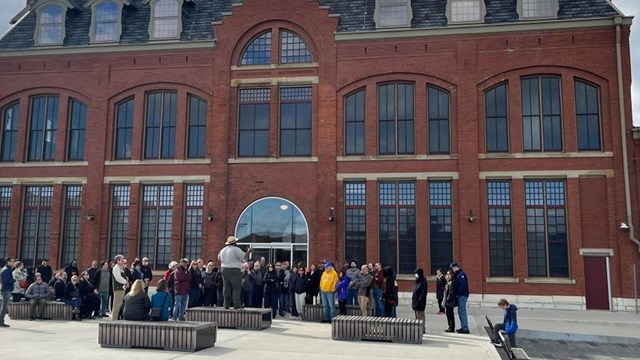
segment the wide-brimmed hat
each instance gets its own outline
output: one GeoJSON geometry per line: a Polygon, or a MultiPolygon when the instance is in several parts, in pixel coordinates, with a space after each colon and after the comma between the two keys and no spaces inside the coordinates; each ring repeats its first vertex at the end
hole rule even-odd
{"type": "Polygon", "coordinates": [[[234,244],[239,240],[234,236],[229,236],[226,241],[225,245],[229,245],[234,244]]]}

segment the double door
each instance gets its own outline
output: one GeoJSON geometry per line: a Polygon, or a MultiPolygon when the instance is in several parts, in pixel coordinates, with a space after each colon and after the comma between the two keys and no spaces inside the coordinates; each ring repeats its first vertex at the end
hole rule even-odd
{"type": "Polygon", "coordinates": [[[252,250],[252,260],[258,260],[264,256],[266,264],[274,264],[277,262],[289,261],[291,267],[296,266],[301,263],[305,266],[307,265],[307,245],[283,244],[247,244],[252,250]]]}

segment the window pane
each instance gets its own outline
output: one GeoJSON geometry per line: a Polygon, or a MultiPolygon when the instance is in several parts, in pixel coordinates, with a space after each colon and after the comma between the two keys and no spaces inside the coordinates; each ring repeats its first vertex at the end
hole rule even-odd
{"type": "Polygon", "coordinates": [[[14,161],[15,159],[16,146],[19,115],[19,103],[15,103],[6,107],[5,107],[2,113],[2,121],[0,131],[1,135],[0,140],[0,161],[14,161]]]}
{"type": "Polygon", "coordinates": [[[416,262],[416,224],[415,201],[415,182],[385,182],[379,184],[379,239],[380,259],[383,265],[392,267],[396,273],[410,273],[415,270],[416,262]]]}
{"type": "Polygon", "coordinates": [[[293,88],[280,88],[280,156],[311,156],[311,122],[312,118],[311,109],[311,87],[297,87],[293,88]]]}
{"type": "Polygon", "coordinates": [[[24,198],[22,222],[22,228],[20,242],[20,258],[27,267],[33,267],[40,263],[45,258],[49,258],[49,248],[51,224],[51,217],[53,190],[53,186],[28,186],[24,188],[24,198]]]}
{"type": "Polygon", "coordinates": [[[307,63],[312,61],[311,56],[307,46],[300,36],[294,33],[286,30],[282,30],[281,33],[280,43],[281,51],[280,59],[281,63],[307,63]]]}
{"type": "Polygon", "coordinates": [[[191,259],[196,259],[202,256],[202,241],[203,233],[202,233],[204,197],[204,185],[200,184],[191,184],[186,185],[184,238],[184,257],[191,259]]]}
{"type": "Polygon", "coordinates": [[[50,161],[54,160],[55,152],[55,146],[58,116],[58,96],[41,96],[39,97],[34,97],[31,102],[31,115],[29,137],[29,149],[27,157],[29,161],[50,161]]]}
{"type": "Polygon", "coordinates": [[[143,194],[140,236],[140,256],[149,258],[149,265],[154,269],[163,269],[170,262],[171,250],[171,239],[173,207],[173,185],[147,185],[143,187],[143,194]]]}
{"type": "Polygon", "coordinates": [[[71,102],[69,135],[68,144],[68,160],[84,160],[85,135],[87,116],[87,106],[77,101],[73,100],[71,102]]]}
{"type": "Polygon", "coordinates": [[[409,4],[407,0],[378,0],[379,6],[379,22],[378,26],[397,26],[408,25],[408,8],[409,4]]]}
{"type": "Polygon", "coordinates": [[[240,103],[238,125],[239,129],[238,152],[238,156],[245,157],[269,156],[269,150],[270,109],[270,89],[242,89],[239,91],[240,103]]]}
{"type": "Polygon", "coordinates": [[[488,206],[489,249],[490,261],[490,276],[513,276],[513,260],[512,237],[510,189],[510,182],[506,181],[489,181],[487,184],[488,206]]]}
{"type": "Polygon", "coordinates": [[[451,22],[468,22],[481,21],[481,4],[479,0],[450,0],[451,12],[451,22]]]}
{"type": "Polygon", "coordinates": [[[64,15],[65,12],[63,7],[59,5],[52,5],[54,4],[45,6],[40,10],[38,22],[39,22],[39,31],[38,44],[59,44],[63,42],[62,35],[63,31],[64,15]]]}
{"type": "Polygon", "coordinates": [[[110,253],[109,258],[113,259],[116,255],[120,254],[126,257],[128,252],[128,247],[127,243],[128,239],[129,212],[130,198],[130,189],[129,185],[113,185],[111,193],[111,206],[110,237],[110,253]]]}
{"type": "Polygon", "coordinates": [[[145,159],[169,159],[175,157],[175,141],[176,111],[176,93],[170,92],[147,93],[147,102],[145,126],[145,159]]]}
{"type": "Polygon", "coordinates": [[[267,32],[260,35],[253,40],[246,48],[242,56],[241,60],[240,65],[263,65],[271,63],[271,32],[267,32]]]}
{"type": "Polygon", "coordinates": [[[349,261],[355,261],[360,264],[366,263],[366,183],[362,182],[356,183],[345,183],[345,258],[349,261]]]}
{"type": "Polygon", "coordinates": [[[450,146],[449,121],[449,94],[446,92],[434,87],[428,87],[429,107],[429,152],[432,154],[446,154],[450,153],[449,144],[450,146]]]}
{"type": "Polygon", "coordinates": [[[11,218],[12,213],[11,212],[12,190],[13,190],[11,186],[1,186],[0,189],[0,265],[3,266],[5,265],[4,259],[8,256],[7,251],[11,218]]]}
{"type": "Polygon", "coordinates": [[[508,131],[507,106],[506,83],[493,88],[485,93],[486,147],[487,145],[487,152],[508,152],[508,131]]]}
{"type": "MultiPolygon", "coordinates": [[[[189,95],[189,129],[188,158],[205,158],[205,152],[206,126],[207,118],[206,120],[207,103],[203,100],[192,95],[189,95]]],[[[174,129],[175,127],[175,118],[174,120],[174,129]]]]}
{"type": "Polygon", "coordinates": [[[157,0],[154,4],[153,15],[154,17],[153,21],[154,25],[153,38],[170,38],[178,37],[178,24],[179,8],[178,1],[174,0],[157,0]]]}
{"type": "Polygon", "coordinates": [[[601,150],[600,130],[599,117],[600,119],[599,108],[599,101],[598,88],[584,82],[575,81],[576,103],[576,114],[578,137],[578,146],[580,151],[597,151],[601,150]]]}
{"type": "Polygon", "coordinates": [[[78,185],[70,185],[65,187],[64,212],[64,221],[62,239],[62,264],[68,264],[72,261],[78,259],[78,250],[80,235],[81,207],[82,205],[82,186],[78,185]]]}
{"type": "Polygon", "coordinates": [[[115,159],[119,160],[124,159],[130,159],[131,157],[133,123],[134,109],[134,99],[130,99],[117,105],[116,114],[116,124],[115,159]]]}
{"type": "Polygon", "coordinates": [[[522,0],[522,17],[525,18],[548,17],[555,17],[556,15],[554,12],[554,4],[552,0],[522,0]]]}

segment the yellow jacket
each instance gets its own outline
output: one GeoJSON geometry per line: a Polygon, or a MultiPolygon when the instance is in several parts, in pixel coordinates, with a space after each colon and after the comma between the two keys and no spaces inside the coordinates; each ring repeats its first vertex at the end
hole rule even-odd
{"type": "Polygon", "coordinates": [[[338,274],[333,267],[329,270],[325,270],[322,275],[320,283],[320,290],[327,292],[336,292],[336,286],[339,280],[338,274]]]}

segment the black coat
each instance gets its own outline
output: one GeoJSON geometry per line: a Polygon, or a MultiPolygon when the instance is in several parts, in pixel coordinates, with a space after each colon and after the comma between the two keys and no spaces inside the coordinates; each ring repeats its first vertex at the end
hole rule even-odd
{"type": "Polygon", "coordinates": [[[426,301],[428,288],[428,284],[425,278],[424,277],[417,279],[412,297],[412,309],[416,311],[424,311],[426,307],[426,301]]]}
{"type": "Polygon", "coordinates": [[[123,314],[124,320],[143,321],[149,319],[150,306],[150,300],[147,294],[142,292],[134,296],[127,294],[124,299],[124,305],[123,314]]]}
{"type": "Polygon", "coordinates": [[[65,293],[66,287],[65,282],[60,279],[57,279],[54,283],[54,290],[55,298],[58,299],[64,299],[65,297],[65,293]]]}
{"type": "Polygon", "coordinates": [[[36,272],[41,274],[41,275],[43,282],[48,283],[51,281],[52,277],[52,270],[51,266],[44,266],[42,265],[37,268],[36,272]]]}
{"type": "Polygon", "coordinates": [[[86,296],[91,294],[95,294],[93,292],[94,288],[92,284],[88,281],[81,280],[78,284],[81,296],[84,298],[86,296]]]}
{"type": "Polygon", "coordinates": [[[82,297],[81,296],[80,289],[79,285],[74,285],[70,280],[65,286],[64,295],[64,299],[67,300],[71,300],[82,297]]]}
{"type": "Polygon", "coordinates": [[[270,294],[275,293],[278,291],[278,276],[276,272],[274,271],[269,272],[269,271],[265,273],[263,284],[264,282],[264,291],[266,294],[270,294]]]}
{"type": "Polygon", "coordinates": [[[319,287],[321,278],[323,271],[316,269],[311,275],[310,271],[307,275],[309,278],[309,282],[307,290],[307,294],[311,296],[317,296],[319,293],[319,287]]]}
{"type": "Polygon", "coordinates": [[[444,276],[445,275],[443,275],[436,279],[436,295],[437,299],[442,299],[444,296],[444,292],[446,284],[446,280],[444,276]]]}
{"type": "Polygon", "coordinates": [[[306,274],[302,276],[300,276],[296,277],[294,285],[294,290],[296,294],[302,294],[307,292],[310,281],[306,274]]]}
{"type": "Polygon", "coordinates": [[[455,285],[453,281],[452,282],[448,282],[445,287],[443,300],[442,303],[443,307],[448,308],[453,308],[457,306],[457,299],[455,289],[455,285]]]}
{"type": "Polygon", "coordinates": [[[189,272],[191,276],[190,284],[190,288],[199,288],[203,281],[200,270],[198,269],[194,269],[193,267],[189,267],[189,272]]]}

